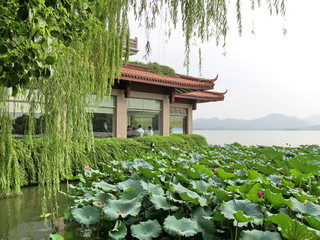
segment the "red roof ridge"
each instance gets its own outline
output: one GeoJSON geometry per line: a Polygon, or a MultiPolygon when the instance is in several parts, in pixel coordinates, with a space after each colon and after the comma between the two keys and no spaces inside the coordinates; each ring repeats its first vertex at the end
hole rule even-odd
{"type": "MultiPolygon", "coordinates": [[[[211,82],[215,82],[218,78],[218,73],[217,76],[213,79],[202,78],[190,76],[189,75],[179,74],[177,73],[176,75],[179,77],[174,77],[166,76],[164,77],[175,78],[182,78],[190,80],[202,81],[211,82]]],[[[133,69],[147,72],[152,73],[148,71],[148,66],[146,66],[134,63],[129,63],[125,65],[122,66],[129,69],[133,69]]],[[[159,75],[157,76],[163,76],[155,73],[154,73],[153,74],[159,75]]]]}

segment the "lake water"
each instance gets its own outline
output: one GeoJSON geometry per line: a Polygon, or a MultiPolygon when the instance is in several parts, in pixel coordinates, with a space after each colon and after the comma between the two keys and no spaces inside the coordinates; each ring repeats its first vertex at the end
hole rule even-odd
{"type": "Polygon", "coordinates": [[[237,142],[243,145],[261,145],[270,146],[274,145],[281,146],[288,146],[297,147],[300,145],[310,145],[315,144],[320,145],[320,131],[280,131],[276,130],[272,131],[268,130],[194,130],[193,133],[198,134],[204,136],[209,144],[218,145],[222,145],[237,142]]]}

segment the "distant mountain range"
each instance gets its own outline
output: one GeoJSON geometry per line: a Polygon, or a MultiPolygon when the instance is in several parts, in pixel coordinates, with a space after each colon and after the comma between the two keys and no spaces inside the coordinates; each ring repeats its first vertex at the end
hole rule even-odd
{"type": "Polygon", "coordinates": [[[209,130],[209,129],[220,130],[320,130],[320,115],[314,115],[307,118],[301,118],[291,117],[281,114],[270,114],[264,117],[252,120],[235,119],[231,119],[233,118],[221,120],[219,118],[215,118],[207,119],[201,118],[193,120],[193,129],[198,130],[204,129],[209,130]]]}

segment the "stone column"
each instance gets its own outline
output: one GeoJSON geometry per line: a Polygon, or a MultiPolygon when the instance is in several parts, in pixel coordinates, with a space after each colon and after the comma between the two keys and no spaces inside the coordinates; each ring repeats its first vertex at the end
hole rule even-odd
{"type": "Polygon", "coordinates": [[[170,134],[170,105],[169,96],[166,96],[163,100],[162,113],[162,117],[161,115],[162,121],[162,132],[163,136],[169,136],[170,134]]]}
{"type": "Polygon", "coordinates": [[[192,106],[188,106],[187,111],[187,118],[186,116],[187,120],[186,133],[188,134],[192,134],[192,127],[193,117],[193,113],[192,106]]]}
{"type": "Polygon", "coordinates": [[[127,136],[127,100],[124,95],[123,91],[119,91],[116,96],[116,105],[115,116],[116,126],[115,133],[115,137],[120,138],[126,138],[127,136]]]}

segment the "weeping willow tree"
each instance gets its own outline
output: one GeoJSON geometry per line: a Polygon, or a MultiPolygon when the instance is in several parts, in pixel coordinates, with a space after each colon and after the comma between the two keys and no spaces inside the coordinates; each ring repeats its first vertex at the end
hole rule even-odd
{"type": "MultiPolygon", "coordinates": [[[[181,24],[185,39],[185,64],[188,68],[191,42],[196,38],[206,42],[213,38],[215,43],[224,45],[228,31],[227,10],[227,0],[80,0],[76,1],[56,0],[34,0],[30,1],[0,0],[0,66],[0,129],[1,133],[0,152],[0,195],[20,192],[19,160],[16,155],[12,138],[12,116],[7,100],[11,97],[23,97],[30,102],[29,115],[29,144],[33,144],[32,137],[35,127],[35,113],[39,108],[42,116],[41,127],[43,142],[41,153],[41,160],[38,164],[38,181],[43,188],[58,189],[60,180],[72,172],[72,167],[81,161],[77,150],[87,149],[89,151],[93,149],[91,116],[86,107],[92,100],[91,95],[96,93],[99,104],[103,96],[110,95],[114,82],[120,74],[121,64],[128,62],[130,29],[129,25],[129,13],[133,13],[136,21],[140,22],[145,28],[147,32],[156,27],[158,18],[162,17],[166,24],[168,35],[181,24]]],[[[285,14],[285,0],[265,0],[266,8],[273,14],[285,14]]],[[[238,29],[240,34],[242,30],[241,12],[241,0],[236,0],[234,6],[237,12],[238,29]]],[[[260,0],[250,0],[252,10],[261,5],[260,0]]],[[[146,50],[150,52],[150,42],[146,43],[146,50]]]]}

